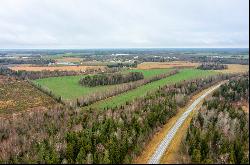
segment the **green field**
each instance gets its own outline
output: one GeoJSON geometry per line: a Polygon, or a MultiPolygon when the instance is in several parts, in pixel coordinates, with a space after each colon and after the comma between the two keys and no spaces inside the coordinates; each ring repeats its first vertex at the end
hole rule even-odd
{"type": "Polygon", "coordinates": [[[141,86],[137,88],[121,94],[114,97],[109,98],[95,103],[91,105],[90,106],[90,107],[95,108],[99,108],[101,109],[109,107],[109,108],[122,105],[126,103],[128,100],[128,102],[134,100],[135,98],[144,96],[149,92],[155,90],[159,89],[157,88],[168,84],[170,84],[177,83],[182,81],[185,80],[193,79],[207,76],[215,74],[217,74],[217,73],[213,71],[209,71],[193,69],[183,69],[178,73],[174,75],[157,81],[141,86]]]}
{"type": "Polygon", "coordinates": [[[144,78],[149,78],[154,76],[157,75],[164,73],[165,73],[171,69],[151,69],[147,70],[139,69],[131,69],[123,72],[126,72],[124,73],[129,72],[142,72],[144,76],[144,78]]]}
{"type": "MultiPolygon", "coordinates": [[[[83,76],[65,76],[63,77],[56,77],[40,79],[34,80],[34,82],[39,84],[44,87],[48,88],[50,90],[57,96],[61,96],[63,100],[75,99],[96,92],[105,92],[118,85],[109,85],[105,86],[89,87],[81,86],[78,82],[83,76]]],[[[149,78],[158,74],[166,73],[167,72],[171,70],[172,69],[153,69],[149,70],[128,70],[123,72],[130,72],[139,71],[143,73],[145,78],[149,78]]]]}

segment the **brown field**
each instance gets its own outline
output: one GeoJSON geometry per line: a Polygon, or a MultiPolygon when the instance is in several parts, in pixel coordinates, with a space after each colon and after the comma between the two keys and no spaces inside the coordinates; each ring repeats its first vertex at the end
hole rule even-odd
{"type": "Polygon", "coordinates": [[[65,57],[63,58],[59,58],[54,60],[57,62],[79,62],[83,59],[79,58],[75,57],[76,58],[72,57],[65,57]]]}
{"type": "Polygon", "coordinates": [[[173,61],[169,62],[146,62],[142,63],[137,66],[138,69],[148,69],[165,68],[182,67],[194,68],[200,65],[198,64],[200,63],[194,63],[186,61],[173,61]]]}
{"type": "Polygon", "coordinates": [[[56,101],[39,90],[26,81],[12,79],[5,76],[0,76],[0,117],[3,116],[5,117],[11,115],[17,114],[25,111],[41,109],[46,109],[56,104],[57,104],[56,101]]]}
{"type": "Polygon", "coordinates": [[[238,73],[249,72],[249,65],[232,64],[226,64],[228,65],[228,69],[222,70],[216,70],[217,72],[226,73],[238,73]]]}
{"type": "Polygon", "coordinates": [[[20,66],[14,66],[9,68],[16,71],[20,70],[33,71],[34,71],[50,70],[51,71],[59,70],[64,71],[85,71],[89,69],[93,69],[97,70],[98,69],[105,70],[106,67],[104,66],[28,66],[18,65],[20,66]]]}
{"type": "MultiPolygon", "coordinates": [[[[134,159],[133,163],[138,164],[146,164],[151,156],[154,152],[155,150],[167,133],[172,127],[178,119],[188,107],[192,104],[193,100],[195,100],[203,94],[208,90],[211,88],[208,88],[199,93],[191,98],[188,104],[184,107],[179,109],[178,113],[167,122],[162,128],[159,132],[157,132],[145,147],[141,155],[135,159],[134,159]]],[[[168,148],[168,150],[163,156],[161,163],[178,163],[180,159],[179,154],[178,155],[181,142],[186,132],[190,122],[193,115],[195,115],[195,112],[191,112],[187,119],[177,132],[175,136],[175,141],[171,142],[168,148]]],[[[201,103],[195,108],[197,109],[203,104],[201,103]]]]}

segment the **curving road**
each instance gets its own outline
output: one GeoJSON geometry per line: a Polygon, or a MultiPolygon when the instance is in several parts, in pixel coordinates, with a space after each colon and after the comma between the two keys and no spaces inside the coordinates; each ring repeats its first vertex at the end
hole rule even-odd
{"type": "Polygon", "coordinates": [[[181,126],[188,116],[195,108],[205,97],[211,93],[216,89],[219,88],[222,83],[219,84],[215,86],[210,89],[205,93],[193,102],[188,108],[180,117],[176,122],[172,128],[169,131],[162,141],[158,146],[154,153],[151,157],[148,162],[148,164],[159,164],[160,162],[161,157],[162,157],[171,141],[172,141],[176,133],[180,126],[181,126]]]}

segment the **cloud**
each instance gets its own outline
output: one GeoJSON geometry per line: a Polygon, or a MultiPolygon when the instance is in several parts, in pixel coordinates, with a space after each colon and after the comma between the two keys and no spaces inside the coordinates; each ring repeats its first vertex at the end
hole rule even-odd
{"type": "Polygon", "coordinates": [[[0,48],[87,48],[124,47],[248,47],[249,41],[249,0],[184,0],[180,1],[164,0],[52,0],[0,0],[0,48]]]}

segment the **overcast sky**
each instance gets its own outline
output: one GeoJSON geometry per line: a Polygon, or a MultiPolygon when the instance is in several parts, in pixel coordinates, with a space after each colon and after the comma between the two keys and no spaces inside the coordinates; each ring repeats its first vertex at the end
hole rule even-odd
{"type": "Polygon", "coordinates": [[[182,47],[248,47],[249,41],[249,0],[0,0],[0,48],[125,48],[182,47]]]}

